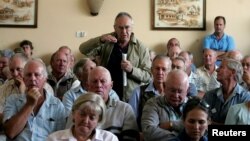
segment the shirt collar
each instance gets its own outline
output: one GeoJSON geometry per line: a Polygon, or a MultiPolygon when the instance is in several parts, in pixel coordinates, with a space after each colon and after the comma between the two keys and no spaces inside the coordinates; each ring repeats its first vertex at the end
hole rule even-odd
{"type": "Polygon", "coordinates": [[[80,85],[73,89],[74,93],[83,93],[87,92],[81,85],[80,83],[80,85]]]}
{"type": "MultiPolygon", "coordinates": [[[[65,140],[76,140],[76,139],[73,135],[72,131],[73,129],[73,125],[70,129],[66,129],[64,133],[61,137],[60,139],[65,140]]],[[[94,135],[92,140],[93,140],[96,141],[103,141],[103,135],[102,137],[99,129],[96,129],[92,132],[94,132],[94,135]]],[[[87,140],[87,141],[91,141],[91,140],[87,140]]]]}
{"type": "MultiPolygon", "coordinates": [[[[202,70],[207,71],[208,71],[205,66],[206,65],[203,65],[202,70]]],[[[219,66],[215,65],[215,71],[219,68],[217,67],[219,66]]]]}
{"type": "Polygon", "coordinates": [[[153,84],[153,81],[151,81],[145,90],[145,92],[152,92],[156,95],[161,95],[159,93],[155,88],[153,84]]]}
{"type": "Polygon", "coordinates": [[[115,107],[117,103],[117,102],[118,101],[113,98],[109,96],[109,98],[107,104],[106,103],[107,108],[111,107],[115,107]]]}
{"type": "MultiPolygon", "coordinates": [[[[239,95],[241,91],[241,88],[239,84],[237,83],[233,90],[233,91],[229,97],[226,101],[230,100],[230,99],[236,95],[239,95]]],[[[223,92],[221,87],[219,90],[218,88],[217,97],[220,97],[222,101],[223,100],[224,100],[223,96],[223,92]]]]}
{"type": "Polygon", "coordinates": [[[61,137],[62,140],[66,140],[75,139],[76,140],[72,133],[72,128],[68,129],[66,129],[64,133],[61,137]]]}
{"type": "MultiPolygon", "coordinates": [[[[221,40],[226,38],[226,34],[224,33],[222,37],[223,38],[218,39],[221,40]]],[[[213,38],[217,40],[217,38],[215,34],[212,34],[212,38],[213,38]]]]}

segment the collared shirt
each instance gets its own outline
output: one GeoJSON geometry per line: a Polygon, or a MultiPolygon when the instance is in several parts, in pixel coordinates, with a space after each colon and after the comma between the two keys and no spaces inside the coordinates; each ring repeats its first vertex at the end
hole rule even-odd
{"type": "Polygon", "coordinates": [[[144,136],[145,141],[166,141],[166,140],[174,138],[183,128],[181,124],[181,120],[180,119],[182,115],[182,111],[184,104],[184,103],[178,107],[180,108],[174,108],[166,101],[164,96],[157,96],[159,97],[152,98],[148,101],[144,107],[141,121],[142,129],[144,136]],[[165,123],[167,121],[171,121],[173,124],[173,129],[172,131],[160,128],[159,126],[161,123],[165,123]]]}
{"type": "MultiPolygon", "coordinates": [[[[4,109],[5,102],[7,97],[13,94],[21,94],[21,93],[18,87],[15,83],[15,80],[13,79],[11,79],[7,81],[2,85],[0,87],[0,113],[2,113],[4,109]]],[[[54,93],[52,87],[47,83],[45,83],[44,88],[48,93],[54,95],[54,93]]]]}
{"type": "Polygon", "coordinates": [[[1,86],[0,93],[0,113],[2,113],[4,109],[4,105],[7,97],[12,94],[20,94],[20,92],[18,88],[15,84],[14,80],[12,79],[7,81],[1,86]]]}
{"type": "MultiPolygon", "coordinates": [[[[129,100],[129,104],[130,104],[132,108],[135,113],[135,114],[137,118],[140,112],[138,111],[139,109],[139,104],[141,101],[141,86],[138,87],[133,90],[133,91],[131,96],[129,100]]],[[[143,93],[146,93],[146,95],[148,91],[149,92],[155,95],[156,96],[160,96],[161,94],[155,89],[153,85],[153,81],[151,81],[143,93]]]]}
{"type": "MultiPolygon", "coordinates": [[[[82,87],[80,84],[79,86],[73,89],[68,90],[64,95],[63,98],[62,102],[63,102],[66,112],[67,117],[69,114],[70,116],[70,112],[71,112],[74,101],[80,96],[86,93],[87,91],[83,88],[82,87]]],[[[115,91],[113,90],[111,90],[109,94],[109,96],[113,99],[119,100],[119,98],[115,91]]]]}
{"type": "MultiPolygon", "coordinates": [[[[64,129],[66,120],[65,111],[64,107],[60,100],[56,98],[51,94],[49,94],[45,92],[46,97],[45,100],[39,110],[37,114],[38,115],[31,114],[28,118],[28,120],[24,128],[20,134],[16,136],[13,140],[18,141],[45,141],[45,140],[50,133],[60,130],[64,129]]],[[[24,94],[13,94],[7,98],[6,103],[4,110],[3,124],[5,122],[17,113],[21,111],[22,107],[25,105],[26,101],[26,95],[24,94]]]]}
{"type": "Polygon", "coordinates": [[[199,79],[197,75],[197,74],[191,71],[190,75],[189,76],[189,83],[193,83],[197,89],[198,86],[199,88],[199,84],[198,81],[199,83],[199,79]]]}
{"type": "Polygon", "coordinates": [[[78,97],[87,92],[85,89],[84,90],[80,84],[79,86],[73,89],[68,90],[64,95],[62,101],[64,105],[66,114],[67,116],[70,115],[72,108],[74,102],[78,97]]]}
{"type": "Polygon", "coordinates": [[[230,107],[228,113],[226,117],[225,124],[232,125],[250,125],[250,114],[249,109],[247,105],[248,102],[243,102],[245,103],[236,104],[230,107]]]}
{"type": "Polygon", "coordinates": [[[199,80],[199,79],[196,73],[191,71],[190,75],[189,76],[189,86],[187,96],[196,96],[198,92],[197,89],[198,86],[199,88],[199,82],[198,84],[199,80]]]}
{"type": "MultiPolygon", "coordinates": [[[[120,99],[127,102],[129,99],[131,95],[133,89],[144,83],[148,83],[150,81],[151,77],[150,70],[151,64],[149,52],[147,47],[144,46],[142,42],[137,39],[134,34],[132,32],[128,47],[127,58],[128,61],[130,61],[133,67],[133,71],[131,73],[127,74],[127,85],[123,90],[123,99],[120,99]]],[[[105,67],[107,67],[108,61],[109,63],[110,56],[114,47],[114,43],[106,43],[108,42],[102,43],[100,42],[100,38],[101,36],[91,39],[84,43],[80,45],[80,52],[88,56],[100,56],[100,60],[101,60],[100,64],[105,67]]],[[[116,33],[112,32],[114,33],[106,34],[109,35],[116,36],[116,33]]]]}
{"type": "Polygon", "coordinates": [[[200,84],[198,88],[197,86],[198,91],[200,91],[207,92],[207,91],[215,89],[221,86],[220,82],[217,81],[217,74],[216,70],[218,67],[219,66],[215,65],[215,69],[213,73],[212,72],[211,76],[207,69],[203,66],[197,69],[197,74],[199,78],[199,82],[200,84]]]}
{"type": "MultiPolygon", "coordinates": [[[[123,102],[112,97],[109,97],[108,103],[106,103],[106,111],[105,118],[106,120],[101,124],[99,124],[97,128],[106,130],[111,132],[117,135],[120,135],[122,131],[131,130],[138,131],[138,127],[137,127],[135,115],[131,107],[128,103],[123,102]]],[[[66,129],[67,128],[69,128],[74,125],[73,124],[72,120],[72,116],[70,115],[67,121],[66,129]]]]}
{"type": "Polygon", "coordinates": [[[221,87],[207,92],[204,97],[203,99],[210,105],[210,109],[211,117],[212,121],[220,123],[224,123],[226,118],[226,116],[230,107],[233,105],[245,102],[250,100],[250,92],[248,91],[238,84],[237,84],[234,89],[230,96],[226,101],[224,100],[223,95],[222,89],[221,87]]]}
{"type": "Polygon", "coordinates": [[[224,34],[222,38],[218,40],[214,34],[212,34],[207,36],[206,36],[203,43],[203,47],[206,48],[211,49],[217,51],[222,51],[227,52],[235,49],[235,45],[234,40],[231,36],[224,34]]]}
{"type": "Polygon", "coordinates": [[[138,131],[137,123],[136,122],[136,118],[131,106],[129,104],[122,101],[117,100],[110,98],[107,104],[106,105],[107,108],[106,113],[106,117],[105,115],[106,121],[102,123],[104,124],[99,125],[98,127],[101,129],[107,130],[117,135],[121,134],[122,131],[129,130],[133,130],[138,131]]]}
{"type": "Polygon", "coordinates": [[[48,76],[47,82],[50,84],[54,91],[55,96],[59,98],[60,99],[62,99],[64,94],[69,90],[75,88],[80,85],[80,82],[72,72],[68,71],[67,71],[63,77],[59,80],[57,80],[51,72],[48,76]]]}
{"type": "MultiPolygon", "coordinates": [[[[68,129],[59,131],[53,133],[48,136],[47,141],[77,141],[77,139],[73,136],[72,131],[72,129],[68,129]]],[[[95,133],[92,139],[86,140],[89,141],[118,141],[118,138],[113,134],[111,132],[99,129],[95,129],[95,133]]]]}

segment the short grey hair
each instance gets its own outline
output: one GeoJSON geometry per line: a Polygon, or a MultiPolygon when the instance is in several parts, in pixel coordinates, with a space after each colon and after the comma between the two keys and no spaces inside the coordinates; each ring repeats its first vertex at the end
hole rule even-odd
{"type": "Polygon", "coordinates": [[[88,60],[89,61],[95,62],[93,61],[89,58],[83,58],[81,59],[74,65],[73,70],[73,72],[78,78],[80,73],[81,74],[83,70],[83,68],[88,60]]]}
{"type": "Polygon", "coordinates": [[[182,71],[186,71],[186,63],[185,59],[181,56],[179,56],[175,57],[172,61],[173,62],[175,60],[179,60],[183,62],[184,66],[184,70],[182,71]]]}
{"type": "Polygon", "coordinates": [[[235,78],[238,83],[241,83],[242,81],[243,70],[242,65],[240,62],[234,59],[228,58],[224,58],[226,59],[222,59],[227,62],[227,67],[232,70],[235,70],[236,74],[235,78]]]}
{"type": "Polygon", "coordinates": [[[130,18],[132,22],[132,24],[134,24],[132,16],[128,13],[126,12],[119,12],[116,17],[115,19],[114,26],[116,24],[116,20],[121,17],[124,17],[125,16],[130,18]]]}
{"type": "Polygon", "coordinates": [[[77,111],[75,110],[85,109],[89,109],[94,111],[99,114],[99,121],[97,122],[101,123],[105,121],[105,117],[106,107],[105,103],[102,97],[99,95],[95,93],[89,92],[86,93],[78,97],[74,103],[72,108],[72,112],[77,111]]]}
{"type": "Polygon", "coordinates": [[[30,64],[34,62],[38,64],[40,64],[40,65],[42,68],[42,73],[43,77],[47,78],[48,76],[48,74],[45,63],[41,60],[43,59],[37,58],[32,58],[34,59],[30,59],[26,64],[24,68],[24,74],[25,74],[27,70],[26,71],[27,68],[26,67],[30,64]]]}
{"type": "Polygon", "coordinates": [[[24,53],[17,53],[15,54],[10,58],[10,63],[15,57],[16,59],[16,57],[21,59],[25,65],[29,59],[24,53]]]}

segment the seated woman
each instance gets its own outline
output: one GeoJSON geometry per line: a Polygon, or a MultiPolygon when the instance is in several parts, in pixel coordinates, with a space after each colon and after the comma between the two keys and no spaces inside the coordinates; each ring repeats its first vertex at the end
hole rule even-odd
{"type": "Polygon", "coordinates": [[[182,118],[184,126],[184,130],[175,138],[170,141],[207,141],[206,131],[208,127],[209,121],[209,105],[204,101],[202,101],[199,97],[193,96],[195,97],[190,97],[183,110],[183,116],[182,118]]]}
{"type": "Polygon", "coordinates": [[[104,121],[105,109],[105,104],[102,98],[102,97],[97,94],[89,92],[85,94],[80,96],[74,103],[73,107],[72,108],[73,126],[69,129],[58,131],[53,133],[48,136],[47,141],[60,141],[64,140],[77,141],[97,141],[95,140],[102,141],[118,141],[118,139],[113,133],[99,129],[96,129],[97,125],[102,122],[104,121]]]}

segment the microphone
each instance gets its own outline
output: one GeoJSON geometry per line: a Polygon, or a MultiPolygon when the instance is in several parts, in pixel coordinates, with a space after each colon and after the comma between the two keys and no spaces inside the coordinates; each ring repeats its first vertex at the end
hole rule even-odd
{"type": "MultiPolygon", "coordinates": [[[[126,71],[123,71],[123,86],[127,86],[127,75],[126,71]]],[[[123,53],[122,54],[122,60],[126,61],[127,59],[127,54],[123,53]]]]}

